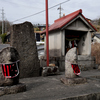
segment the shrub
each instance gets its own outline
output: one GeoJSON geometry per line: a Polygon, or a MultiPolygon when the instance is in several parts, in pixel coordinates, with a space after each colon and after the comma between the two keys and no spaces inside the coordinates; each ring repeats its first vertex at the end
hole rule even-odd
{"type": "Polygon", "coordinates": [[[100,64],[100,43],[94,43],[96,44],[92,44],[91,48],[92,52],[91,50],[91,55],[95,57],[96,59],[96,63],[99,64],[100,64]]]}
{"type": "Polygon", "coordinates": [[[2,34],[0,36],[2,40],[3,43],[7,42],[6,41],[6,33],[2,34]]]}

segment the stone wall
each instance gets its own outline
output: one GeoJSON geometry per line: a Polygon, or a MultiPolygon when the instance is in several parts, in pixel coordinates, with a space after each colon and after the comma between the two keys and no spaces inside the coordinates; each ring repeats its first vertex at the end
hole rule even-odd
{"type": "MultiPolygon", "coordinates": [[[[59,67],[60,72],[61,71],[64,71],[65,69],[65,57],[49,57],[49,64],[52,63],[59,67]]],[[[41,56],[40,61],[40,67],[46,67],[47,65],[46,66],[47,59],[46,61],[46,56],[41,56]]]]}
{"type": "MultiPolygon", "coordinates": [[[[96,65],[95,60],[95,58],[91,56],[86,56],[78,55],[78,59],[77,57],[78,61],[78,64],[82,71],[90,70],[96,67],[95,63],[96,65]]],[[[63,56],[61,57],[51,57],[49,58],[49,62],[52,63],[56,64],[56,66],[58,66],[60,71],[63,72],[61,71],[65,71],[65,57],[63,56]]],[[[46,57],[42,56],[40,60],[40,65],[41,67],[46,66],[46,57]]]]}
{"type": "Polygon", "coordinates": [[[34,29],[33,25],[29,22],[25,22],[25,23],[13,25],[12,27],[11,38],[11,43],[10,45],[14,47],[18,51],[20,58],[20,78],[24,78],[28,77],[39,76],[40,64],[38,58],[37,48],[36,43],[34,31],[34,29]]]}
{"type": "MultiPolygon", "coordinates": [[[[61,46],[62,39],[62,35],[60,31],[53,31],[49,33],[49,56],[52,57],[61,57],[61,52],[62,44],[61,46]]],[[[45,42],[44,49],[44,53],[46,56],[46,35],[45,37],[45,42]]]]}
{"type": "Polygon", "coordinates": [[[86,71],[86,70],[90,70],[94,68],[95,68],[96,64],[95,59],[95,57],[89,56],[78,55],[78,65],[80,66],[81,70],[86,71]]]}

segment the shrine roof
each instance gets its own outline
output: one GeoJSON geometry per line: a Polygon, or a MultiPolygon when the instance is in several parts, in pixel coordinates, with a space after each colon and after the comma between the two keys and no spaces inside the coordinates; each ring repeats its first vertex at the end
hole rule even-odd
{"type": "MultiPolygon", "coordinates": [[[[89,24],[95,31],[97,31],[95,27],[86,19],[82,13],[82,12],[81,8],[80,10],[78,10],[72,13],[58,19],[54,21],[54,22],[49,28],[49,32],[54,30],[61,29],[63,27],[75,18],[79,15],[81,15],[89,24]]],[[[46,33],[46,30],[45,30],[41,32],[41,34],[46,33]]]]}

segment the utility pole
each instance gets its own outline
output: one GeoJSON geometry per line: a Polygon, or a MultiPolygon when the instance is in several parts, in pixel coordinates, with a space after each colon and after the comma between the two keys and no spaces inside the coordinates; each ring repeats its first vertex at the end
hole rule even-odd
{"type": "Polygon", "coordinates": [[[2,14],[1,12],[2,16],[2,35],[4,32],[4,9],[2,7],[2,14]]]}
{"type": "Polygon", "coordinates": [[[7,31],[7,19],[5,19],[5,34],[7,31]]]}
{"type": "Polygon", "coordinates": [[[59,10],[59,18],[61,18],[61,10],[63,10],[63,8],[61,8],[61,3],[60,6],[57,10],[59,10]]]}

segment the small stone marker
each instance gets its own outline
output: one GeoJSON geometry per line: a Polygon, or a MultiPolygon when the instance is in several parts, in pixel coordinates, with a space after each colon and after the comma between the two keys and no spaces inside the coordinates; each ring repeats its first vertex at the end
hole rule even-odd
{"type": "Polygon", "coordinates": [[[38,57],[36,42],[34,31],[34,29],[33,25],[29,22],[25,22],[25,23],[14,25],[13,24],[11,35],[11,46],[12,46],[19,52],[20,60],[20,78],[24,78],[29,77],[39,76],[40,67],[40,63],[38,57]]]}
{"type": "Polygon", "coordinates": [[[86,82],[86,78],[82,78],[78,76],[80,73],[80,72],[77,62],[77,56],[76,51],[76,47],[75,47],[71,49],[67,52],[67,53],[65,57],[65,77],[63,78],[61,78],[61,82],[63,82],[63,83],[68,85],[77,84],[85,83],[86,82]],[[76,69],[74,68],[72,68],[73,64],[76,68],[77,66],[76,70],[77,68],[79,71],[74,70],[76,69]],[[77,72],[79,73],[76,73],[77,72]]]}

